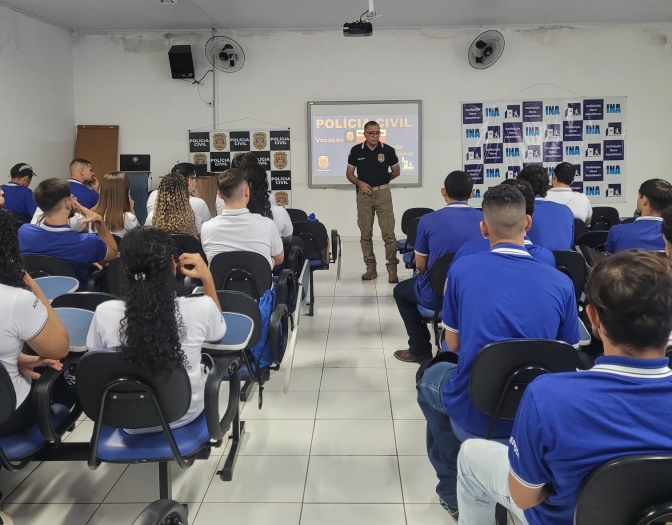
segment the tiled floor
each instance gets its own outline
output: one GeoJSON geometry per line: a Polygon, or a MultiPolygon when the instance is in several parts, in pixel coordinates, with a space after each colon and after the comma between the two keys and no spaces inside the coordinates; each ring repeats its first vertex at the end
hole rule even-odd
{"type": "MultiPolygon", "coordinates": [[[[364,283],[359,279],[363,269],[359,242],[344,242],[342,280],[336,281],[335,269],[316,273],[316,316],[302,318],[289,394],[282,394],[283,372],[277,372],[265,389],[263,410],[258,411],[256,395],[242,408],[247,430],[232,482],[222,482],[215,472],[221,467],[223,450],[215,450],[209,461],[199,461],[185,472],[174,466],[173,498],[188,504],[191,525],[218,525],[224,523],[244,523],[248,525],[449,525],[455,522],[440,506],[434,489],[437,480],[425,454],[425,422],[415,400],[414,381],[416,366],[398,362],[391,354],[407,345],[404,328],[391,295],[393,287],[386,282],[382,244],[375,245],[382,280],[364,283]]],[[[19,473],[1,472],[0,487],[7,499],[4,509],[12,515],[17,525],[124,525],[132,523],[145,505],[158,498],[157,465],[104,465],[91,472],[84,463],[42,463],[19,473]]],[[[70,438],[79,441],[90,438],[91,422],[82,421],[70,438]]],[[[400,270],[401,279],[410,276],[406,270],[400,270]]]]}

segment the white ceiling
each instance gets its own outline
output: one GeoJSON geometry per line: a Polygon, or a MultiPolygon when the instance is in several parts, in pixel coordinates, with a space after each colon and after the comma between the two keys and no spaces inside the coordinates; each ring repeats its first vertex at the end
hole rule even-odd
{"type": "MultiPolygon", "coordinates": [[[[69,29],[85,31],[171,30],[184,29],[317,29],[340,28],[344,22],[353,20],[369,7],[367,0],[177,0],[177,5],[161,5],[158,0],[0,0],[2,4],[69,29]]],[[[538,25],[605,23],[628,23],[672,21],[672,0],[376,0],[376,11],[383,16],[373,22],[375,27],[416,27],[538,25]]]]}

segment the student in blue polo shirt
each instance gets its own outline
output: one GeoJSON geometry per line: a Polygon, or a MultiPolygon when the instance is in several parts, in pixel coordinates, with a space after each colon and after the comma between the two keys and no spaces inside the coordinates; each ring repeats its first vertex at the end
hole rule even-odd
{"type": "Polygon", "coordinates": [[[117,257],[117,246],[115,241],[101,217],[75,201],[71,193],[70,185],[65,181],[53,177],[40,182],[35,191],[35,201],[46,217],[38,224],[25,224],[19,228],[19,242],[22,255],[46,255],[63,259],[72,264],[82,289],[86,284],[91,264],[107,262],[117,257]],[[94,224],[97,234],[79,233],[70,229],[68,221],[76,211],[83,217],[83,224],[94,224]]]}
{"type": "Polygon", "coordinates": [[[10,173],[11,182],[2,186],[4,193],[5,202],[4,207],[8,210],[15,213],[21,214],[27,223],[31,221],[37,207],[33,197],[33,193],[29,188],[33,176],[36,176],[31,166],[24,163],[19,163],[11,168],[10,173]]]}
{"type": "Polygon", "coordinates": [[[528,233],[529,237],[534,244],[552,250],[570,250],[574,244],[574,216],[572,211],[567,205],[545,200],[550,184],[548,174],[543,166],[534,164],[523,168],[518,176],[518,180],[523,180],[529,182],[536,196],[534,221],[528,233]]]}
{"type": "Polygon", "coordinates": [[[671,454],[672,442],[669,426],[672,419],[672,374],[665,353],[668,336],[672,329],[672,271],[667,261],[651,253],[632,251],[610,257],[593,268],[586,290],[587,312],[595,334],[604,342],[604,356],[597,359],[595,366],[589,371],[544,375],[538,378],[527,388],[518,411],[509,446],[479,439],[468,440],[463,446],[459,458],[458,493],[461,525],[495,525],[495,503],[508,507],[525,525],[563,525],[572,523],[579,487],[585,477],[599,465],[621,456],[671,454]]]}
{"type": "Polygon", "coordinates": [[[615,225],[609,231],[605,249],[609,253],[618,253],[625,250],[636,248],[654,251],[662,251],[666,249],[661,229],[662,218],[661,214],[665,208],[672,205],[672,184],[662,179],[651,179],[646,181],[640,186],[636,213],[640,215],[634,222],[625,224],[615,225]]]}
{"type": "Polygon", "coordinates": [[[429,331],[425,321],[418,311],[418,303],[432,311],[439,306],[441,298],[432,291],[429,277],[431,268],[438,257],[446,253],[456,253],[465,242],[482,237],[479,225],[483,218],[482,212],[468,206],[467,201],[473,194],[473,181],[464,171],[453,171],[446,178],[441,193],[446,203],[442,209],[423,216],[419,221],[415,246],[415,257],[418,276],[401,282],[394,289],[393,295],[409,337],[409,349],[395,351],[394,356],[401,361],[421,363],[432,359],[432,348],[429,331]]]}
{"type": "MultiPolygon", "coordinates": [[[[482,234],[490,239],[491,250],[463,258],[450,269],[442,312],[446,340],[448,348],[459,355],[458,363],[438,362],[428,368],[417,383],[418,402],[427,420],[427,446],[429,458],[439,478],[437,490],[441,503],[453,516],[457,515],[458,504],[456,491],[457,463],[460,442],[451,428],[451,421],[471,434],[485,435],[490,418],[476,409],[470,400],[468,387],[471,366],[480,349],[491,342],[508,339],[529,338],[561,340],[576,346],[579,340],[578,318],[573,284],[568,277],[547,264],[533,258],[524,246],[525,231],[529,226],[530,218],[526,214],[525,199],[519,190],[506,184],[488,189],[484,196],[482,234]]],[[[492,437],[503,438],[510,436],[512,422],[502,420],[496,426],[492,437]]]]}
{"type": "MultiPolygon", "coordinates": [[[[507,179],[500,184],[513,186],[523,194],[526,202],[526,214],[532,219],[535,207],[535,198],[533,190],[528,182],[516,179],[507,179]]],[[[490,250],[490,243],[488,239],[479,236],[479,239],[467,242],[459,249],[455,256],[451,265],[462,257],[490,250]]],[[[540,246],[534,245],[527,235],[524,237],[524,246],[532,257],[555,267],[555,257],[551,251],[540,246]]]]}
{"type": "Polygon", "coordinates": [[[70,177],[69,182],[72,194],[82,206],[89,209],[93,207],[98,203],[99,195],[99,182],[96,178],[91,164],[87,159],[77,158],[70,163],[70,177]]]}

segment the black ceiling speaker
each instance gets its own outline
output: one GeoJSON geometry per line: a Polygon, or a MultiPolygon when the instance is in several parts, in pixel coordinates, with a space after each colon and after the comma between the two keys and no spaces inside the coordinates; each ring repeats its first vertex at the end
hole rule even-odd
{"type": "Polygon", "coordinates": [[[174,79],[194,79],[195,75],[191,49],[191,45],[173,45],[169,51],[169,59],[172,77],[174,79]]]}

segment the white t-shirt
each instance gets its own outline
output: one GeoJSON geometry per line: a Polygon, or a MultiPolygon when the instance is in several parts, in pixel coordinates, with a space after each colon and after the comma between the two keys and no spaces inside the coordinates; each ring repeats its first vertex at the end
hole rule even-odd
{"type": "MultiPolygon", "coordinates": [[[[195,215],[195,224],[197,232],[200,234],[202,228],[203,222],[200,216],[196,214],[195,215]]],[[[145,226],[153,226],[153,209],[147,216],[145,223],[145,226]]]]}
{"type": "Polygon", "coordinates": [[[573,191],[571,188],[553,188],[549,189],[545,198],[546,200],[566,205],[571,209],[575,218],[585,222],[587,219],[592,217],[592,207],[589,199],[585,194],[573,191]]]}
{"type": "MultiPolygon", "coordinates": [[[[83,218],[79,213],[75,213],[68,221],[69,226],[71,230],[78,232],[88,231],[88,225],[83,223],[82,222],[83,218]]],[[[35,212],[31,220],[31,224],[37,225],[45,221],[45,216],[41,209],[38,207],[35,212]]]]}
{"type": "Polygon", "coordinates": [[[264,256],[268,261],[270,266],[273,267],[272,256],[277,256],[283,252],[283,244],[274,222],[270,219],[257,214],[253,214],[247,208],[236,210],[224,210],[221,214],[204,224],[201,234],[202,244],[209,263],[219,253],[238,251],[256,252],[264,256]]]}
{"type": "MultiPolygon", "coordinates": [[[[205,201],[201,198],[190,196],[189,199],[190,205],[196,216],[201,218],[201,223],[206,222],[212,218],[208,207],[205,201]]],[[[150,214],[153,210],[155,206],[155,202],[158,194],[158,190],[154,190],[149,194],[147,202],[147,213],[150,214]]],[[[149,225],[146,222],[145,225],[149,225]]]]}
{"type": "MultiPolygon", "coordinates": [[[[122,237],[127,233],[138,226],[138,221],[135,215],[129,212],[124,212],[124,225],[123,229],[119,230],[113,231],[111,233],[120,237],[122,237]]],[[[90,229],[91,232],[96,233],[96,229],[92,226],[90,229]]]]}
{"type": "Polygon", "coordinates": [[[31,380],[18,372],[18,357],[22,350],[24,342],[32,340],[41,332],[48,320],[47,310],[40,300],[30,291],[23,289],[0,284],[0,326],[0,361],[7,371],[15,389],[17,404],[17,408],[23,403],[29,394],[31,386],[31,380]]]}
{"type": "MultiPolygon", "coordinates": [[[[293,233],[293,224],[289,215],[285,208],[277,205],[269,194],[269,199],[273,220],[281,237],[285,238],[291,236],[293,233]]],[[[217,214],[220,215],[225,208],[225,202],[217,194],[216,202],[217,214]]]]}
{"type": "MultiPolygon", "coordinates": [[[[201,348],[204,342],[216,342],[222,339],[226,331],[226,325],[221,312],[210,297],[200,296],[196,297],[181,297],[177,298],[180,313],[186,333],[181,343],[181,347],[187,360],[185,364],[192,390],[191,404],[186,414],[179,421],[170,424],[171,428],[178,428],[191,422],[198,417],[204,408],[204,393],[206,377],[201,368],[201,348]]],[[[89,351],[117,348],[120,344],[120,323],[125,315],[125,307],[123,301],[113,300],[101,304],[96,310],[88,333],[86,346],[89,351]]],[[[157,427],[153,428],[126,431],[130,433],[145,433],[161,430],[157,427]]]]}

